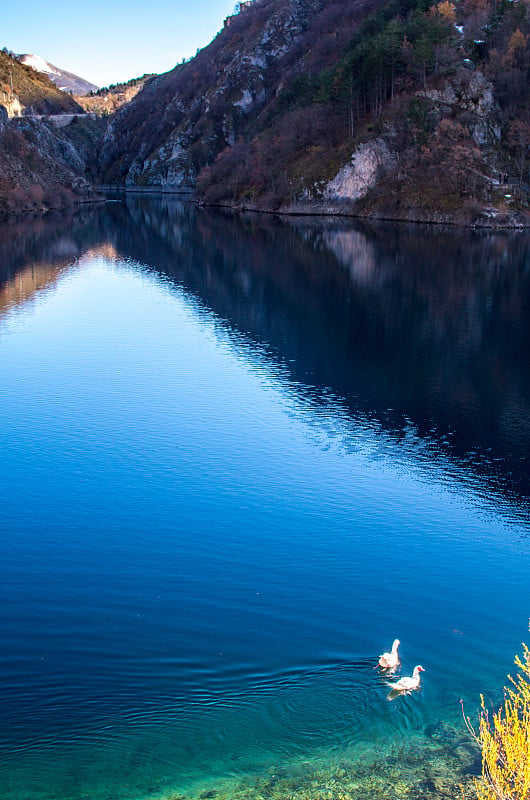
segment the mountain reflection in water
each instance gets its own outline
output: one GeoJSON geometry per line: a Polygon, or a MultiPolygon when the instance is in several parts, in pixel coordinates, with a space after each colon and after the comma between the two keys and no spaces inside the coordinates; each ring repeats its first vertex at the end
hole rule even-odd
{"type": "Polygon", "coordinates": [[[530,374],[528,356],[530,341],[530,238],[526,232],[487,232],[383,224],[370,226],[333,218],[280,218],[199,209],[168,198],[129,198],[79,212],[4,226],[0,231],[0,315],[58,280],[62,272],[88,251],[101,251],[107,258],[126,259],[154,272],[193,295],[237,333],[258,344],[280,368],[295,390],[314,405],[336,399],[354,422],[362,417],[391,437],[406,438],[420,465],[442,456],[444,467],[480,483],[483,491],[504,497],[513,513],[527,512],[530,483],[526,454],[530,444],[530,374]]]}

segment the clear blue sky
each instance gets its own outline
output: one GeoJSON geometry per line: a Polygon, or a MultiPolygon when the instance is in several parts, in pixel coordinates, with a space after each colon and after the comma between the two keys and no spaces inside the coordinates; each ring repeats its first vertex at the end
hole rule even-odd
{"type": "Polygon", "coordinates": [[[148,72],[160,73],[169,70],[183,59],[194,55],[197,49],[206,45],[222,27],[224,18],[233,11],[236,0],[158,0],[151,2],[144,0],[96,0],[82,4],[76,0],[1,0],[0,23],[1,38],[0,46],[18,53],[30,53],[38,55],[52,63],[100,86],[128,80],[148,72]]]}

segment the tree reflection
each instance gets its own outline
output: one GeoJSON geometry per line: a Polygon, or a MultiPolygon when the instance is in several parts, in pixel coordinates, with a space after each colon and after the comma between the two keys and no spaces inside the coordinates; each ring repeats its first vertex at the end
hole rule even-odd
{"type": "Polygon", "coordinates": [[[294,388],[316,402],[327,403],[330,393],[341,400],[351,419],[370,418],[397,439],[413,432],[433,453],[433,449],[475,473],[490,491],[501,492],[516,506],[525,509],[530,491],[530,478],[526,457],[530,442],[530,372],[527,361],[530,342],[530,236],[525,232],[482,232],[387,225],[363,225],[335,218],[291,218],[212,211],[166,198],[130,197],[125,201],[87,210],[80,214],[28,221],[0,230],[0,311],[12,302],[22,302],[44,282],[57,280],[63,268],[93,248],[111,247],[114,257],[136,262],[191,293],[236,331],[266,348],[267,357],[281,363],[294,388]],[[14,278],[28,287],[16,294],[14,278]]]}

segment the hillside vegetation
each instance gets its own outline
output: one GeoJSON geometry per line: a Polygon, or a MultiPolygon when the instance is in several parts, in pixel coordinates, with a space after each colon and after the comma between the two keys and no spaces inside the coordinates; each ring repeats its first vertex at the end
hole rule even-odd
{"type": "Polygon", "coordinates": [[[530,15],[527,0],[439,0],[253,0],[196,58],[153,80],[113,117],[103,153],[101,179],[108,183],[157,186],[194,191],[207,202],[273,209],[333,211],[425,219],[496,217],[526,209],[526,186],[530,132],[530,15]]]}
{"type": "MultiPolygon", "coordinates": [[[[499,225],[528,224],[530,188],[530,0],[336,0],[254,0],[230,18],[212,42],[189,61],[161,76],[147,76],[97,92],[82,102],[101,118],[81,128],[38,136],[38,131],[22,130],[27,147],[41,148],[35,157],[52,158],[79,177],[117,186],[148,187],[191,193],[205,203],[300,213],[340,213],[379,217],[499,225]]],[[[79,106],[42,76],[2,52],[0,75],[6,94],[13,90],[33,113],[79,110],[79,106]]],[[[0,178],[14,158],[16,135],[10,133],[2,145],[6,158],[0,178]]],[[[23,168],[10,172],[28,183],[23,168]]]]}
{"type": "Polygon", "coordinates": [[[0,105],[8,106],[11,96],[15,96],[22,107],[22,113],[29,114],[44,114],[83,113],[83,109],[71,96],[62,91],[45,75],[23,64],[5,50],[0,52],[0,105]]]}
{"type": "Polygon", "coordinates": [[[64,128],[56,128],[52,123],[28,118],[22,121],[8,123],[0,121],[0,218],[23,212],[40,212],[53,208],[63,207],[93,197],[95,193],[92,184],[93,178],[89,165],[95,163],[103,135],[103,130],[96,120],[80,117],[64,128]]]}
{"type": "Polygon", "coordinates": [[[0,218],[19,212],[40,212],[47,209],[65,206],[94,195],[92,186],[104,132],[104,124],[85,115],[80,105],[69,95],[59,89],[43,74],[24,64],[7,52],[0,50],[0,218]],[[46,115],[73,115],[70,123],[64,127],[56,127],[46,115]]]}
{"type": "Polygon", "coordinates": [[[116,110],[132,100],[144,86],[147,81],[155,76],[152,74],[144,74],[142,77],[135,78],[123,83],[113,84],[107,87],[104,87],[84,95],[74,95],[75,99],[85,111],[94,113],[100,116],[107,116],[115,112],[116,110]]]}

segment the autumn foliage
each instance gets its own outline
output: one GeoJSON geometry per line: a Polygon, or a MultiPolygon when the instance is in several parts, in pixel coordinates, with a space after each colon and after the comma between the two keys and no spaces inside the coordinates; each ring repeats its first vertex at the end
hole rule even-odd
{"type": "Polygon", "coordinates": [[[490,715],[482,695],[479,729],[476,733],[467,717],[466,721],[469,729],[482,748],[482,781],[476,780],[477,800],[529,800],[530,796],[530,650],[524,645],[523,658],[516,657],[515,663],[519,671],[515,678],[509,677],[509,683],[504,690],[504,701],[499,710],[490,715]]]}

